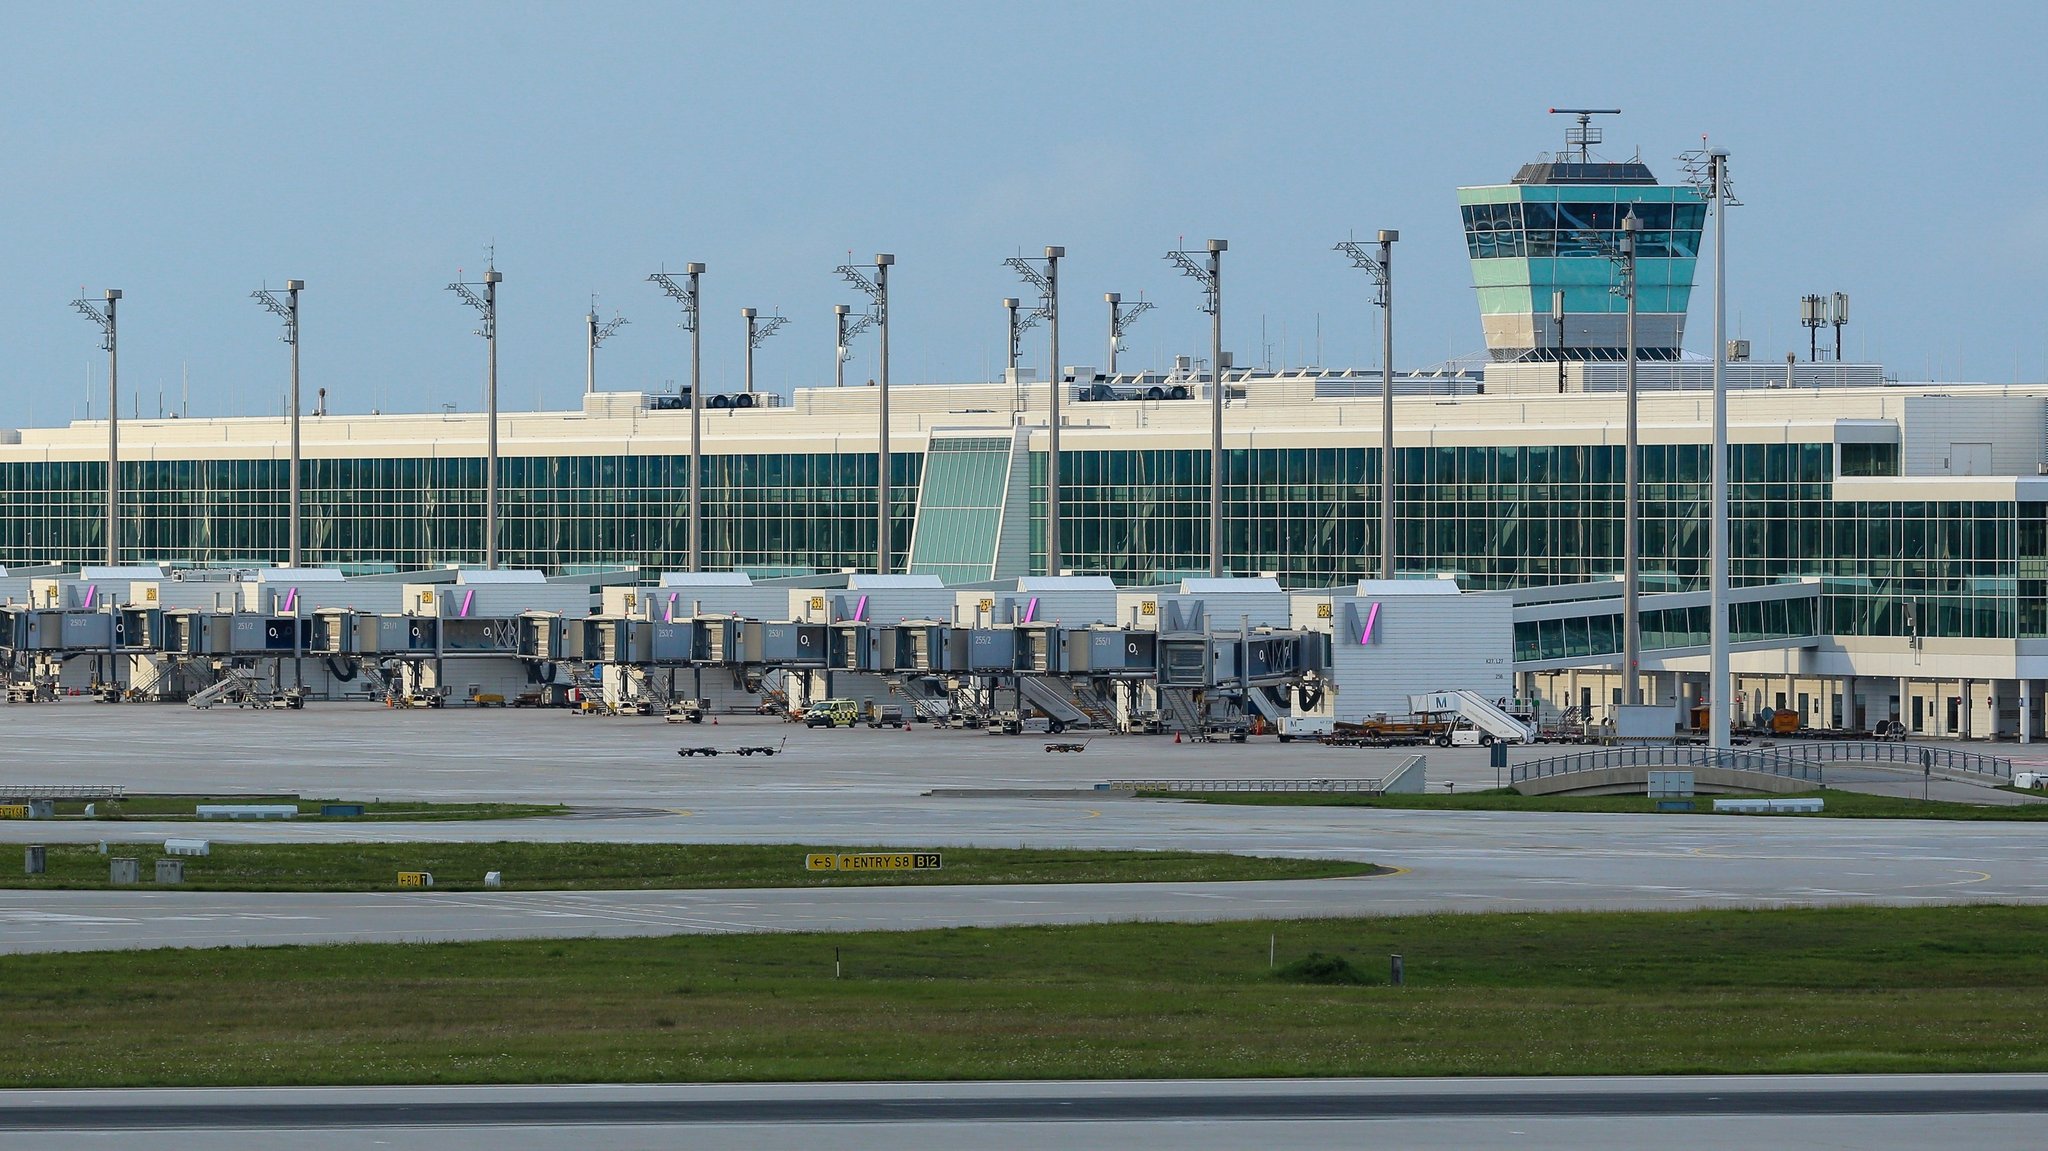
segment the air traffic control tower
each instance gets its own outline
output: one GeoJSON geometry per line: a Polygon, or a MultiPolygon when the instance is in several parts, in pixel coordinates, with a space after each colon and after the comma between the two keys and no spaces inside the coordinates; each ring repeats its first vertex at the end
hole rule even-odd
{"type": "Polygon", "coordinates": [[[1509,184],[1460,188],[1458,192],[1488,353],[1495,363],[1625,361],[1625,300],[1616,288],[1622,278],[1612,257],[1620,252],[1621,219],[1632,210],[1638,218],[1638,360],[1678,360],[1707,207],[1694,188],[1662,186],[1640,158],[1616,163],[1593,159],[1590,147],[1602,140],[1592,116],[1619,110],[1551,109],[1577,117],[1564,152],[1523,166],[1509,184]]]}

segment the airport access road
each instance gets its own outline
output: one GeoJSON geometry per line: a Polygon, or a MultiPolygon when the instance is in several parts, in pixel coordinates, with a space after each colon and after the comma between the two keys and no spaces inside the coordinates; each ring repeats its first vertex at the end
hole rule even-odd
{"type": "Polygon", "coordinates": [[[801,1146],[819,1151],[894,1151],[906,1147],[973,1147],[999,1151],[1034,1151],[1047,1146],[1116,1146],[1135,1151],[1216,1151],[1253,1146],[1395,1146],[1426,1151],[1508,1146],[1534,1151],[1619,1151],[1647,1146],[1680,1146],[1699,1151],[1856,1147],[1861,1151],[1915,1151],[1932,1145],[2003,1151],[2035,1147],[2048,1106],[2048,1081],[2037,1075],[1883,1076],[1037,1082],[26,1091],[0,1092],[0,1148],[141,1150],[188,1142],[231,1151],[290,1145],[312,1151],[392,1144],[437,1151],[488,1145],[508,1151],[604,1151],[675,1146],[735,1151],[801,1146]]]}

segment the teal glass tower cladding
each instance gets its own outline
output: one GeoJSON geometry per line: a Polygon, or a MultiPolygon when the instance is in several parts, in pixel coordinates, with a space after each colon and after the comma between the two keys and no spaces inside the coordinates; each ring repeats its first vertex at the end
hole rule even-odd
{"type": "Polygon", "coordinates": [[[1643,163],[1569,162],[1562,159],[1525,165],[1509,185],[1459,188],[1459,198],[1488,352],[1494,362],[1624,360],[1626,300],[1615,290],[1621,275],[1609,255],[1620,251],[1621,220],[1632,211],[1639,219],[1637,345],[1640,360],[1678,359],[1705,215],[1705,203],[1693,188],[1660,186],[1643,163]],[[1563,291],[1562,324],[1555,310],[1555,292],[1563,291]]]}

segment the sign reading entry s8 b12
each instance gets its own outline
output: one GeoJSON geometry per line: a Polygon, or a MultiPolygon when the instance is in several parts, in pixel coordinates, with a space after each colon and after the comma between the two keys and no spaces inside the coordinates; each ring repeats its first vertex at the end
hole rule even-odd
{"type": "Polygon", "coordinates": [[[923,853],[874,853],[852,854],[812,853],[806,856],[805,866],[810,871],[942,870],[942,854],[935,852],[923,853]]]}

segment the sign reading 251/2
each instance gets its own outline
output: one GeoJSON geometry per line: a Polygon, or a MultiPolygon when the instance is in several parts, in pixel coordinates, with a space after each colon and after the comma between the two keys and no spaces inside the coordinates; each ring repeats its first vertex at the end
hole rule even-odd
{"type": "Polygon", "coordinates": [[[943,867],[942,854],[937,852],[914,853],[873,853],[851,854],[813,853],[807,855],[805,862],[807,870],[816,871],[937,870],[943,867]]]}

